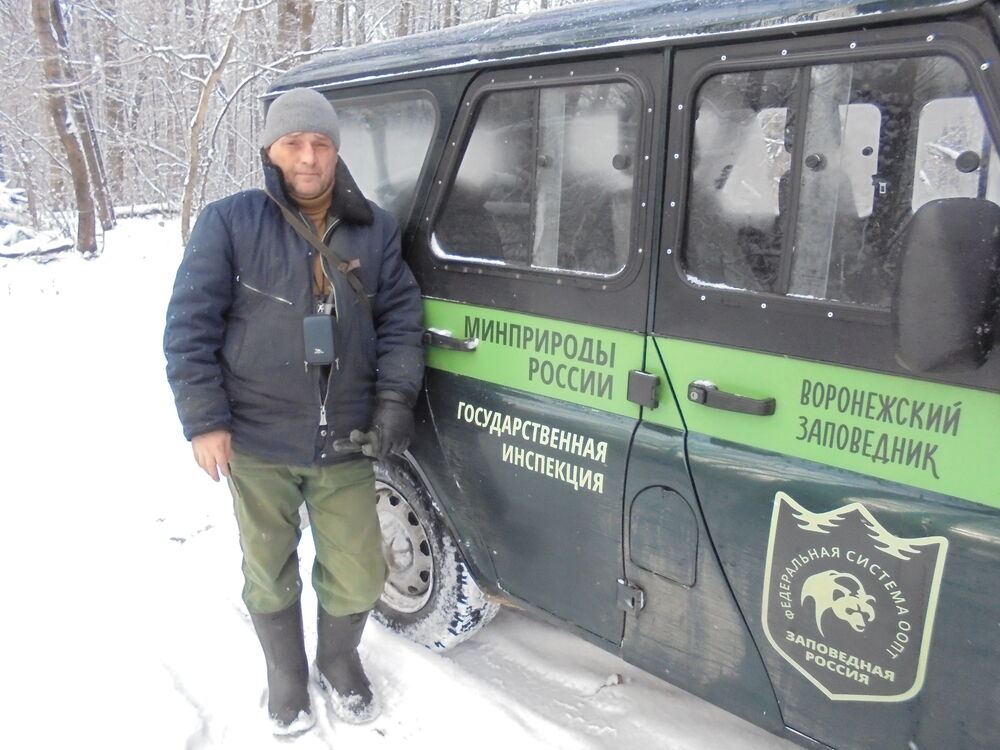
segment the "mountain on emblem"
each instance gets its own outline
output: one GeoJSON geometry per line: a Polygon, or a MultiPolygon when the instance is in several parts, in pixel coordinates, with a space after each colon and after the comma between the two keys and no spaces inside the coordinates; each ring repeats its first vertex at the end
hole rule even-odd
{"type": "Polygon", "coordinates": [[[857,502],[822,513],[811,512],[782,491],[775,494],[762,597],[762,626],[776,652],[832,700],[875,701],[903,701],[915,695],[922,687],[948,542],[944,537],[901,538],[886,530],[863,504],[857,502]]]}

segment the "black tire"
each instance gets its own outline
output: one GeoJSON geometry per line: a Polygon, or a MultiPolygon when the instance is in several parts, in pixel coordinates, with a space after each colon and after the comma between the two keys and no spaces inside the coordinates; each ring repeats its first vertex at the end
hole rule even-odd
{"type": "Polygon", "coordinates": [[[391,460],[375,464],[377,502],[384,540],[384,550],[389,568],[389,577],[373,614],[380,623],[411,640],[434,650],[446,650],[471,637],[494,617],[500,605],[490,600],[475,582],[453,536],[434,508],[429,493],[408,466],[400,461],[391,460]]]}

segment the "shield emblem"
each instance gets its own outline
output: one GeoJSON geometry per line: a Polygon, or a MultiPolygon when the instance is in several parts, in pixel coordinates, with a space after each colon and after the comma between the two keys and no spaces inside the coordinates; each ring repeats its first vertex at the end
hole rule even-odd
{"type": "Polygon", "coordinates": [[[861,503],[853,503],[825,513],[812,513],[783,492],[776,493],[774,501],[762,600],[762,623],[767,638],[778,653],[830,699],[860,701],[903,701],[915,696],[922,687],[948,542],[944,537],[901,538],[887,531],[861,503]]]}

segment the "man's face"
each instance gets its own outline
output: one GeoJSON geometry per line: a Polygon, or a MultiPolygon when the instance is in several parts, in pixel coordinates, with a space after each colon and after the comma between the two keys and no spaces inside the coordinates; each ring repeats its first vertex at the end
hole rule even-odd
{"type": "Polygon", "coordinates": [[[288,190],[293,198],[302,199],[311,199],[320,196],[334,183],[334,171],[338,158],[338,153],[332,142],[327,136],[310,132],[293,132],[283,136],[273,143],[267,150],[269,158],[282,172],[288,190]]]}

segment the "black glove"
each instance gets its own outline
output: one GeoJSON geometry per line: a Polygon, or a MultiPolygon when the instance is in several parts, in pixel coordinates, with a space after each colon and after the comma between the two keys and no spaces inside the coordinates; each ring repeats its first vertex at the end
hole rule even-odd
{"type": "Polygon", "coordinates": [[[372,424],[368,431],[353,430],[350,435],[350,440],[361,447],[362,454],[382,461],[391,453],[402,454],[408,446],[414,429],[412,409],[406,399],[400,394],[394,391],[380,391],[377,395],[372,424]]]}

